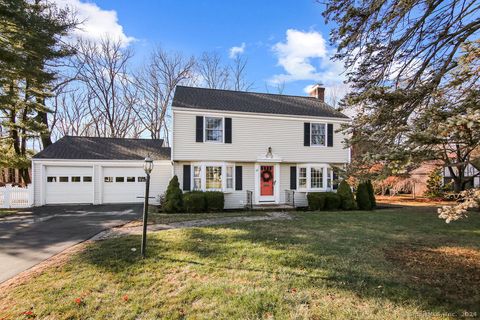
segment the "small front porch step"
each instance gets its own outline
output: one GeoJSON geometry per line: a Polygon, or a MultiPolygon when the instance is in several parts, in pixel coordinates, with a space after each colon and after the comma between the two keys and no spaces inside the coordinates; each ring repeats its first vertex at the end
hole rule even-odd
{"type": "Polygon", "coordinates": [[[247,209],[263,211],[267,211],[286,210],[295,210],[295,209],[292,205],[286,204],[265,203],[264,203],[262,204],[256,204],[251,208],[247,208],[247,209]]]}

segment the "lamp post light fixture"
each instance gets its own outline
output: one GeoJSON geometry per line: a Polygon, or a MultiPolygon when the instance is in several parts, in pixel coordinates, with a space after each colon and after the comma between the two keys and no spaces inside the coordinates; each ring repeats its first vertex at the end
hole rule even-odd
{"type": "Polygon", "coordinates": [[[153,161],[148,155],[145,159],[144,164],[144,170],[146,174],[145,196],[144,200],[143,223],[143,231],[142,235],[141,254],[144,259],[145,257],[146,242],[147,230],[148,213],[149,199],[149,191],[150,179],[150,175],[153,169],[153,161]]]}

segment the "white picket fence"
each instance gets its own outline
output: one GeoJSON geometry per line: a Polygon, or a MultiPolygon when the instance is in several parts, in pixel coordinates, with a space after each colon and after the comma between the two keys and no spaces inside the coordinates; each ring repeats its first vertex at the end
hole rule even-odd
{"type": "Polygon", "coordinates": [[[0,187],[0,208],[21,208],[30,207],[33,202],[33,188],[30,184],[25,188],[17,187],[13,187],[9,183],[4,187],[0,187]]]}

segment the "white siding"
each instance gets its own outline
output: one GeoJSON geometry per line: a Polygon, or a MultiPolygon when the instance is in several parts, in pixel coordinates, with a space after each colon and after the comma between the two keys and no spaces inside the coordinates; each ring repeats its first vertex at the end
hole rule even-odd
{"type": "Polygon", "coordinates": [[[232,118],[232,144],[216,143],[196,143],[195,117],[207,115],[212,113],[186,113],[174,108],[173,141],[173,161],[218,161],[249,162],[256,161],[258,157],[266,154],[268,147],[272,147],[273,153],[285,162],[305,163],[312,162],[335,163],[349,163],[349,150],[344,148],[343,144],[344,136],[340,133],[334,133],[333,147],[307,147],[303,146],[304,132],[304,122],[313,122],[334,123],[334,130],[340,129],[340,123],[326,119],[296,119],[292,117],[270,117],[250,115],[248,116],[225,112],[220,115],[232,118]]]}
{"type": "Polygon", "coordinates": [[[168,186],[168,184],[172,177],[173,169],[171,163],[163,161],[164,162],[154,162],[154,167],[151,175],[150,196],[156,198],[149,201],[158,205],[159,197],[164,194],[168,186]]]}
{"type": "MultiPolygon", "coordinates": [[[[290,166],[296,166],[295,162],[292,164],[283,164],[280,166],[281,170],[281,174],[280,185],[281,189],[280,198],[280,203],[285,203],[286,199],[286,190],[290,190],[290,166]]],[[[306,192],[300,192],[296,190],[292,190],[295,192],[295,207],[304,207],[308,206],[306,195],[306,192]]]]}
{"type": "Polygon", "coordinates": [[[94,163],[93,168],[94,168],[93,172],[94,186],[94,204],[101,204],[102,202],[102,170],[101,165],[97,164],[99,163],[94,163]]]}
{"type": "Polygon", "coordinates": [[[33,162],[32,164],[33,176],[32,183],[33,181],[33,190],[34,194],[33,197],[33,202],[34,206],[38,206],[42,205],[41,200],[41,190],[43,181],[41,172],[42,168],[41,163],[37,162],[33,162]]]}

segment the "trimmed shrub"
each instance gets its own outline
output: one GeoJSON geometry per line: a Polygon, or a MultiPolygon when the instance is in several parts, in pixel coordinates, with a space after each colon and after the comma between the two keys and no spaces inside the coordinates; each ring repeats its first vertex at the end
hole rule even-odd
{"type": "Polygon", "coordinates": [[[186,193],[183,196],[183,204],[185,212],[189,213],[193,213],[206,212],[206,205],[205,196],[204,192],[198,191],[194,191],[186,193]]]}
{"type": "Polygon", "coordinates": [[[312,192],[307,195],[309,210],[336,210],[340,209],[341,205],[341,197],[337,194],[333,192],[312,192]]]}
{"type": "Polygon", "coordinates": [[[307,194],[308,205],[310,210],[323,210],[323,209],[325,205],[325,197],[322,193],[316,192],[312,192],[307,194]]]}
{"type": "Polygon", "coordinates": [[[337,192],[341,199],[341,208],[344,210],[352,210],[356,208],[356,206],[355,199],[350,186],[346,180],[342,180],[339,185],[337,192]]]}
{"type": "Polygon", "coordinates": [[[327,192],[323,194],[325,198],[324,210],[339,210],[341,207],[341,203],[342,201],[340,195],[336,194],[338,193],[331,192],[327,192]]]}
{"type": "Polygon", "coordinates": [[[356,201],[359,209],[362,210],[371,210],[372,208],[369,195],[368,188],[366,183],[360,183],[357,188],[356,195],[356,201]]]}
{"type": "Polygon", "coordinates": [[[223,192],[213,191],[208,191],[204,193],[206,205],[206,210],[210,212],[216,212],[223,211],[224,209],[224,194],[223,192]]]}
{"type": "Polygon", "coordinates": [[[369,198],[372,208],[375,208],[376,206],[376,202],[374,188],[372,183],[371,180],[368,180],[366,183],[367,187],[368,195],[369,193],[369,198]]]}
{"type": "Polygon", "coordinates": [[[183,193],[179,186],[178,177],[175,175],[170,181],[166,191],[165,200],[164,204],[163,211],[169,213],[177,213],[182,211],[183,207],[183,193]]]}

